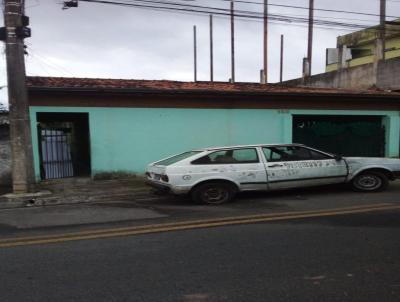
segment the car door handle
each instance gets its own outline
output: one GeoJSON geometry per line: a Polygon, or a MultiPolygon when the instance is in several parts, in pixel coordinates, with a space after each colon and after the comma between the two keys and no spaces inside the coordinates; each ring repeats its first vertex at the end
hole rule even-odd
{"type": "Polygon", "coordinates": [[[275,165],[270,165],[267,167],[272,168],[279,167],[283,167],[283,165],[281,164],[273,164],[275,165]]]}

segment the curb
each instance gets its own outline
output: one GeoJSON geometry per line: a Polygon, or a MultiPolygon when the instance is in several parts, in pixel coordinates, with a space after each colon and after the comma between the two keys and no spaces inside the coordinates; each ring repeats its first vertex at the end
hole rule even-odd
{"type": "Polygon", "coordinates": [[[49,194],[36,196],[33,194],[21,196],[12,196],[11,198],[4,195],[0,197],[0,210],[23,208],[35,208],[49,206],[65,205],[86,204],[119,200],[124,201],[134,201],[139,198],[153,197],[158,196],[153,194],[151,190],[147,189],[136,189],[138,190],[133,190],[119,194],[102,194],[73,195],[57,194],[49,194]]]}

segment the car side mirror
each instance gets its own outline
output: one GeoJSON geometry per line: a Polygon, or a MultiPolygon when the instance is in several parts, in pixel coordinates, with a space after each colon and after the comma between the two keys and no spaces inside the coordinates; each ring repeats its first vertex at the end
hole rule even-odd
{"type": "Polygon", "coordinates": [[[343,158],[341,155],[336,154],[335,153],[334,158],[336,161],[341,161],[343,158]]]}

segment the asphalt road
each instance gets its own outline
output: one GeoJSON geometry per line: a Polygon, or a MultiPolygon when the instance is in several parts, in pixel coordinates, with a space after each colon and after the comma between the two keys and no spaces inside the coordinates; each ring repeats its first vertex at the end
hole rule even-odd
{"type": "Polygon", "coordinates": [[[220,227],[101,239],[5,248],[0,248],[0,301],[42,302],[91,301],[100,302],[125,301],[181,301],[185,302],[216,301],[242,302],[259,301],[363,301],[400,301],[400,210],[322,217],[264,223],[220,227]]]}
{"type": "Polygon", "coordinates": [[[114,226],[126,226],[181,221],[227,217],[245,215],[266,214],[299,211],[327,210],[337,208],[383,204],[387,203],[400,205],[399,195],[400,189],[400,180],[390,184],[387,191],[376,193],[362,193],[354,192],[341,185],[271,192],[249,192],[240,194],[234,202],[216,206],[211,206],[194,204],[189,198],[169,196],[165,197],[150,196],[150,198],[146,198],[127,200],[117,200],[105,202],[37,207],[28,207],[17,209],[0,209],[0,238],[25,234],[45,234],[49,232],[57,232],[78,231],[83,228],[92,229],[114,226]]]}

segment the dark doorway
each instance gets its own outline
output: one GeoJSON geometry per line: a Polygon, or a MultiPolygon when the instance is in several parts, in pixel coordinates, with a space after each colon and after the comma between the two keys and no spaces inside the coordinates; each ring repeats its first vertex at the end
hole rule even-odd
{"type": "Polygon", "coordinates": [[[37,113],[40,163],[41,175],[41,179],[51,179],[82,176],[87,176],[91,175],[90,156],[89,129],[88,117],[88,113],[37,113]]]}
{"type": "Polygon", "coordinates": [[[316,115],[295,115],[293,118],[293,142],[303,144],[332,153],[349,156],[381,157],[385,155],[385,129],[382,124],[382,116],[338,116],[316,115]]]}

